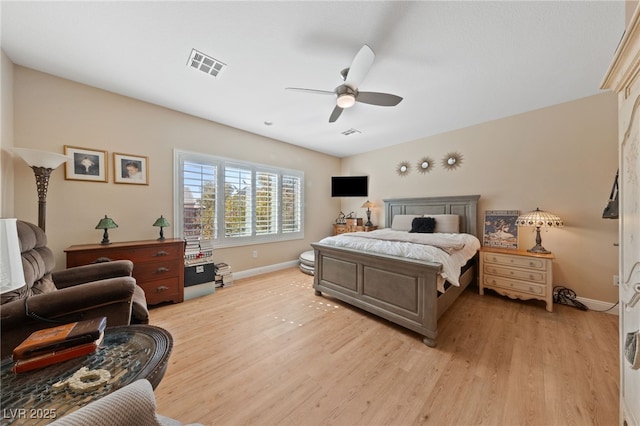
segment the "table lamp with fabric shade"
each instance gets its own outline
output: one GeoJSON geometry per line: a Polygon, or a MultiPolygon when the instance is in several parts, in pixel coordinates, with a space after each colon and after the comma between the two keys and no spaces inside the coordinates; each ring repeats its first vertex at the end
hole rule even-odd
{"type": "Polygon", "coordinates": [[[11,218],[9,219],[0,219],[0,293],[4,293],[15,290],[22,287],[26,284],[22,262],[19,240],[17,230],[17,219],[11,218]]]}
{"type": "Polygon", "coordinates": [[[370,219],[371,215],[371,210],[369,209],[376,206],[371,202],[368,200],[360,207],[365,208],[367,208],[366,215],[367,213],[367,221],[364,226],[369,227],[373,226],[373,224],[370,219]]]}
{"type": "Polygon", "coordinates": [[[541,244],[541,240],[540,229],[543,227],[547,228],[550,227],[561,227],[564,225],[562,219],[556,215],[552,213],[540,210],[539,207],[535,210],[518,217],[516,223],[518,227],[535,227],[536,235],[536,245],[526,251],[533,253],[549,254],[551,252],[545,249],[541,244]]]}

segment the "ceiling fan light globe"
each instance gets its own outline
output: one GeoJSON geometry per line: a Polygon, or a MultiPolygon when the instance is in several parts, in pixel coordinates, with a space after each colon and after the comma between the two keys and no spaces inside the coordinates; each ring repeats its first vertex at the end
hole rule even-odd
{"type": "Polygon", "coordinates": [[[355,103],[355,98],[352,94],[347,93],[338,95],[336,104],[341,108],[347,108],[352,107],[355,103]]]}

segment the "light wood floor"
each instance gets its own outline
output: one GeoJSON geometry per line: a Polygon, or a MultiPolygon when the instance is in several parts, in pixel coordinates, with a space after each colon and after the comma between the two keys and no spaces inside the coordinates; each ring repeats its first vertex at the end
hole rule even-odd
{"type": "Polygon", "coordinates": [[[175,341],[167,373],[155,391],[159,413],[187,422],[198,422],[208,425],[415,425],[616,425],[618,421],[618,365],[617,316],[554,305],[554,313],[547,313],[542,302],[515,301],[492,294],[478,296],[476,287],[469,287],[440,321],[437,349],[425,346],[418,335],[327,297],[314,296],[311,277],[294,268],[237,281],[231,287],[217,290],[214,294],[151,310],[151,323],[169,330],[175,341]]]}

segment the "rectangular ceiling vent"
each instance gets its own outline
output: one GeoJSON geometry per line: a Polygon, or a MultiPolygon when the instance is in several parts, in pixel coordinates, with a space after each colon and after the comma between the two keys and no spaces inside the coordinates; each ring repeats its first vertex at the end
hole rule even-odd
{"type": "Polygon", "coordinates": [[[345,131],[341,132],[343,135],[347,136],[360,133],[362,132],[356,129],[352,128],[345,131]]]}
{"type": "Polygon", "coordinates": [[[222,73],[227,65],[224,63],[197,50],[196,49],[192,49],[188,62],[188,66],[201,71],[215,78],[219,78],[222,73]]]}

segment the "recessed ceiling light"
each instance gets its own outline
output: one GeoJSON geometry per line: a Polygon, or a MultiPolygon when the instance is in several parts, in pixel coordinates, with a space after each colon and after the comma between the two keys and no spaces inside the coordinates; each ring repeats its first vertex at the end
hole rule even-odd
{"type": "Polygon", "coordinates": [[[269,120],[265,120],[264,123],[266,126],[270,126],[273,125],[273,122],[269,120]]]}

